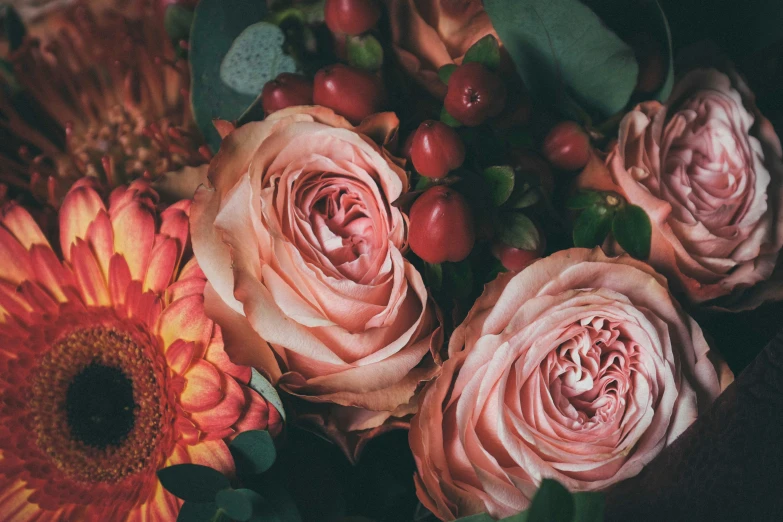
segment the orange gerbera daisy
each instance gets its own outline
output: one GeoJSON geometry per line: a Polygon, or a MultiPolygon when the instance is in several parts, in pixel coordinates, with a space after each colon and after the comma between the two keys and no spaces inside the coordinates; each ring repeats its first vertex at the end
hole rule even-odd
{"type": "Polygon", "coordinates": [[[75,521],[175,520],[181,502],[162,488],[155,473],[163,467],[181,463],[201,463],[230,475],[234,470],[226,440],[242,430],[268,428],[274,435],[282,428],[279,412],[248,386],[251,370],[231,363],[224,351],[221,331],[204,313],[203,294],[206,279],[194,259],[188,260],[188,201],[178,202],[159,214],[156,209],[157,195],[144,180],[114,190],[106,206],[88,179],[78,181],[69,192],[59,213],[61,261],[29,214],[16,203],[7,204],[0,213],[0,519],[5,522],[54,520],[75,521]]]}
{"type": "Polygon", "coordinates": [[[155,179],[165,173],[204,163],[211,156],[194,124],[189,104],[189,71],[187,62],[178,55],[164,27],[164,3],[158,0],[102,1],[100,11],[85,0],[49,14],[34,34],[8,55],[9,70],[0,62],[0,181],[10,188],[12,195],[31,191],[36,198],[57,208],[72,183],[84,176],[93,176],[111,188],[138,178],[155,179]]]}

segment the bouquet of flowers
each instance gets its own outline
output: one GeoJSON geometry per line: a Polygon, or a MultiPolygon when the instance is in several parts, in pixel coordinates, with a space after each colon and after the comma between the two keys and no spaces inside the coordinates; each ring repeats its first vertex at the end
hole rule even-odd
{"type": "Polygon", "coordinates": [[[779,479],[783,349],[772,344],[783,300],[783,151],[774,126],[783,122],[774,94],[780,79],[779,6],[748,6],[759,29],[732,41],[717,15],[704,35],[677,21],[690,7],[660,0],[79,0],[0,3],[0,521],[169,521],[356,522],[417,521],[597,522],[604,520],[696,520],[682,499],[703,498],[699,520],[778,520],[779,479]],[[726,507],[717,477],[736,477],[754,494],[726,507]],[[709,452],[727,448],[711,478],[709,452]],[[729,415],[731,431],[717,429],[729,415]]]}

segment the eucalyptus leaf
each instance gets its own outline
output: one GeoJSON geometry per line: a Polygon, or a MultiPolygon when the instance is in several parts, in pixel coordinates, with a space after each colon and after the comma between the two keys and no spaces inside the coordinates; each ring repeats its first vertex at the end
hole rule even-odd
{"type": "Polygon", "coordinates": [[[241,522],[246,522],[250,520],[255,513],[260,513],[264,508],[265,501],[263,497],[256,492],[249,489],[236,489],[238,490],[227,489],[218,493],[216,497],[216,504],[220,508],[230,517],[234,520],[241,522]]]}
{"type": "Polygon", "coordinates": [[[514,190],[515,174],[514,170],[509,166],[494,166],[486,168],[483,172],[483,177],[488,186],[492,201],[495,206],[501,206],[508,200],[514,190]]]}
{"type": "Polygon", "coordinates": [[[448,84],[450,78],[452,74],[457,68],[456,64],[451,63],[443,66],[438,69],[438,75],[440,79],[443,83],[448,84]]]}
{"type": "Polygon", "coordinates": [[[219,491],[230,487],[230,483],[227,477],[215,469],[206,466],[194,464],[179,464],[158,470],[157,475],[163,487],[175,496],[187,502],[205,503],[212,502],[219,491]]]}
{"type": "Polygon", "coordinates": [[[227,85],[236,91],[244,94],[257,96],[268,81],[272,80],[281,73],[294,73],[297,69],[297,64],[293,58],[283,53],[282,47],[285,40],[285,36],[280,28],[270,23],[264,22],[259,22],[248,27],[235,39],[220,65],[220,78],[227,85]]]}
{"type": "Polygon", "coordinates": [[[594,191],[580,191],[570,197],[566,203],[566,208],[572,210],[578,210],[587,208],[596,205],[604,203],[604,197],[600,192],[594,191]]]}
{"type": "Polygon", "coordinates": [[[248,385],[249,387],[261,395],[273,406],[277,409],[284,422],[286,419],[286,415],[282,401],[277,391],[274,387],[261,373],[254,369],[251,369],[251,379],[248,385]]]}
{"type": "Polygon", "coordinates": [[[370,34],[360,36],[351,36],[347,37],[346,46],[349,64],[357,68],[369,71],[375,71],[381,68],[384,60],[383,48],[376,38],[370,34]]]}
{"type": "Polygon", "coordinates": [[[637,80],[638,69],[633,50],[602,23],[601,19],[579,0],[484,0],[484,6],[496,30],[513,60],[520,75],[533,96],[556,106],[561,102],[562,92],[572,95],[577,101],[603,116],[609,116],[623,109],[631,96],[637,80]]]}
{"type": "Polygon", "coordinates": [[[213,502],[205,503],[185,502],[180,509],[176,521],[179,522],[213,522],[217,509],[217,505],[213,502]]]}
{"type": "Polygon", "coordinates": [[[535,224],[526,216],[519,212],[511,212],[504,216],[501,222],[501,227],[498,237],[499,241],[515,248],[526,250],[534,250],[538,249],[541,243],[540,234],[535,224]]]}
{"type": "Polygon", "coordinates": [[[600,205],[596,205],[587,208],[578,216],[574,223],[573,230],[573,242],[576,247],[591,248],[602,244],[612,227],[612,212],[604,206],[600,205]]]}
{"type": "Polygon", "coordinates": [[[573,522],[603,522],[604,516],[605,499],[603,494],[595,492],[578,492],[573,494],[575,512],[573,522]]]}
{"type": "Polygon", "coordinates": [[[213,126],[213,119],[236,120],[256,98],[258,92],[246,94],[234,90],[222,81],[220,75],[221,63],[231,47],[235,38],[250,25],[263,19],[266,14],[266,2],[247,2],[243,0],[200,0],[196,7],[190,33],[189,59],[191,68],[191,103],[196,123],[213,153],[219,149],[221,138],[213,126]]]}
{"type": "Polygon", "coordinates": [[[633,257],[644,260],[649,257],[651,245],[651,235],[652,231],[650,219],[646,213],[641,207],[634,205],[629,205],[617,211],[612,222],[612,232],[615,239],[620,246],[629,254],[633,257]]]}
{"type": "Polygon", "coordinates": [[[490,69],[497,69],[500,64],[500,53],[498,41],[493,35],[486,35],[470,47],[463,58],[463,63],[476,62],[480,63],[490,69]]]}
{"type": "Polygon", "coordinates": [[[528,522],[529,516],[529,511],[526,511],[519,513],[506,518],[500,520],[499,522],[528,522]]]}
{"type": "Polygon", "coordinates": [[[571,495],[567,489],[556,481],[551,479],[544,479],[534,497],[527,513],[527,522],[572,522],[574,514],[574,501],[571,495]]]}
{"type": "Polygon", "coordinates": [[[231,441],[229,447],[235,462],[239,476],[249,476],[259,474],[265,472],[274,464],[276,457],[276,449],[273,441],[268,431],[260,430],[254,430],[241,433],[231,441]]]}

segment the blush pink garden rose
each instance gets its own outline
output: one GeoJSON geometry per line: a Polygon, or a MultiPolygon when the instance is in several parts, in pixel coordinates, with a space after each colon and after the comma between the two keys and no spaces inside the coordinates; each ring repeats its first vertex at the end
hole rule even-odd
{"type": "Polygon", "coordinates": [[[382,430],[403,425],[416,408],[415,393],[439,371],[439,353],[443,340],[437,313],[418,271],[403,257],[407,228],[406,218],[392,203],[409,188],[405,170],[370,135],[385,143],[395,136],[398,120],[392,113],[376,114],[357,127],[324,107],[295,107],[276,112],[261,122],[249,123],[228,134],[208,169],[212,187],[201,187],[195,196],[191,220],[194,252],[210,282],[205,294],[207,310],[223,329],[227,352],[232,359],[262,369],[282,390],[310,404],[306,412],[355,459],[365,440],[382,430]]]}
{"type": "MultiPolygon", "coordinates": [[[[725,297],[716,303],[729,308],[752,308],[769,297],[761,287],[746,291],[771,277],[783,245],[783,172],[781,144],[770,122],[761,115],[748,88],[736,74],[726,75],[715,69],[698,69],[687,74],[678,82],[667,104],[646,101],[628,114],[621,122],[618,143],[608,156],[605,166],[595,158],[577,181],[580,188],[616,191],[646,211],[651,218],[653,229],[650,264],[669,278],[673,287],[685,293],[691,302],[699,303],[725,297]]],[[[611,254],[619,250],[611,242],[607,247],[611,254]]]]}
{"type": "Polygon", "coordinates": [[[446,92],[446,85],[439,80],[437,72],[440,67],[453,63],[460,64],[467,50],[480,39],[490,34],[498,38],[488,15],[484,10],[481,0],[386,0],[390,18],[394,50],[404,70],[433,94],[442,98],[446,92]]]}
{"type": "Polygon", "coordinates": [[[420,411],[412,420],[409,439],[418,469],[415,479],[419,500],[444,521],[484,511],[496,518],[509,516],[527,508],[542,478],[554,478],[573,491],[599,490],[634,475],[683,432],[733,378],[727,367],[715,360],[698,325],[681,310],[668,291],[665,279],[644,263],[625,256],[609,259],[601,250],[573,249],[559,252],[533,264],[518,274],[504,273],[489,285],[451,338],[441,375],[426,387],[420,399],[420,411]]]}

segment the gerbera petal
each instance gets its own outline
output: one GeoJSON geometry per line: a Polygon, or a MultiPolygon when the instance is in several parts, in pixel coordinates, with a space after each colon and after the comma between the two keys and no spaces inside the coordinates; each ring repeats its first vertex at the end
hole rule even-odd
{"type": "Polygon", "coordinates": [[[65,288],[75,288],[75,279],[72,271],[63,265],[49,246],[37,245],[31,246],[30,253],[31,269],[35,275],[35,279],[48,289],[61,303],[67,300],[65,288]]]}
{"type": "Polygon", "coordinates": [[[195,342],[202,354],[208,344],[213,330],[213,322],[204,314],[203,296],[193,295],[172,302],[163,312],[159,320],[158,331],[162,338],[166,347],[178,339],[195,342]]]}
{"type": "Polygon", "coordinates": [[[31,277],[29,253],[23,246],[7,229],[0,227],[0,257],[3,261],[3,269],[0,273],[0,279],[16,284],[31,277]]]}
{"type": "Polygon", "coordinates": [[[92,306],[109,306],[111,303],[109,292],[101,270],[96,259],[89,246],[84,240],[77,237],[71,247],[71,260],[79,285],[85,303],[92,306]]]}
{"type": "Polygon", "coordinates": [[[112,302],[117,306],[126,302],[126,297],[128,294],[128,288],[131,282],[131,277],[130,270],[124,257],[118,254],[114,254],[111,259],[109,269],[109,285],[112,302]]]}
{"type": "Polygon", "coordinates": [[[207,433],[223,430],[232,426],[238,421],[244,410],[245,402],[245,398],[242,387],[231,377],[226,377],[224,381],[224,397],[216,406],[210,409],[192,414],[191,418],[200,430],[207,433]]]}
{"type": "Polygon", "coordinates": [[[244,392],[246,404],[246,409],[244,413],[234,426],[237,433],[252,430],[266,429],[269,424],[270,414],[270,410],[274,410],[262,396],[249,388],[244,388],[244,392]]]}
{"type": "Polygon", "coordinates": [[[169,206],[166,210],[161,213],[161,220],[160,233],[168,236],[178,241],[180,255],[188,244],[189,230],[189,213],[191,204],[190,200],[184,200],[169,206]]]}
{"type": "Polygon", "coordinates": [[[179,253],[176,240],[159,236],[159,240],[152,250],[149,265],[144,282],[144,291],[148,290],[156,292],[163,292],[167,287],[173,278],[175,267],[178,261],[179,253]]]}
{"type": "Polygon", "coordinates": [[[106,210],[103,201],[94,189],[85,185],[73,187],[66,196],[60,211],[60,240],[61,248],[66,260],[71,260],[71,245],[79,238],[86,238],[88,228],[95,219],[99,212],[106,210]]]}
{"type": "Polygon", "coordinates": [[[2,223],[16,238],[21,243],[24,248],[29,250],[32,246],[37,244],[48,245],[48,241],[31,215],[23,208],[19,205],[14,203],[4,207],[2,214],[2,223]]]}
{"type": "Polygon", "coordinates": [[[113,232],[111,222],[108,213],[104,210],[98,212],[93,221],[88,227],[85,236],[93,251],[104,274],[108,276],[110,261],[114,253],[113,236],[113,232]]]}
{"type": "Polygon", "coordinates": [[[166,348],[165,353],[166,359],[170,369],[174,372],[181,375],[186,372],[192,361],[195,349],[194,344],[180,339],[179,339],[166,348]]]}
{"type": "Polygon", "coordinates": [[[185,373],[186,384],[184,389],[180,396],[180,403],[185,410],[190,413],[197,412],[202,412],[213,408],[224,398],[224,391],[221,389],[222,381],[221,373],[211,364],[203,360],[198,360],[193,362],[185,373]]]}
{"type": "Polygon", "coordinates": [[[241,366],[233,363],[225,352],[222,337],[222,333],[218,327],[216,327],[216,332],[208,348],[204,357],[206,360],[213,364],[221,371],[236,378],[240,382],[244,384],[248,384],[251,378],[252,372],[250,367],[246,366],[241,366]]]}
{"type": "Polygon", "coordinates": [[[199,442],[201,443],[186,447],[187,453],[192,463],[211,467],[227,475],[233,475],[235,470],[232,457],[226,444],[221,440],[199,442]]]}
{"type": "Polygon", "coordinates": [[[152,212],[141,202],[135,200],[125,206],[118,212],[112,213],[111,220],[114,232],[114,248],[116,252],[122,254],[126,259],[133,278],[139,280],[144,280],[150,259],[150,254],[155,240],[155,222],[152,212]]]}

